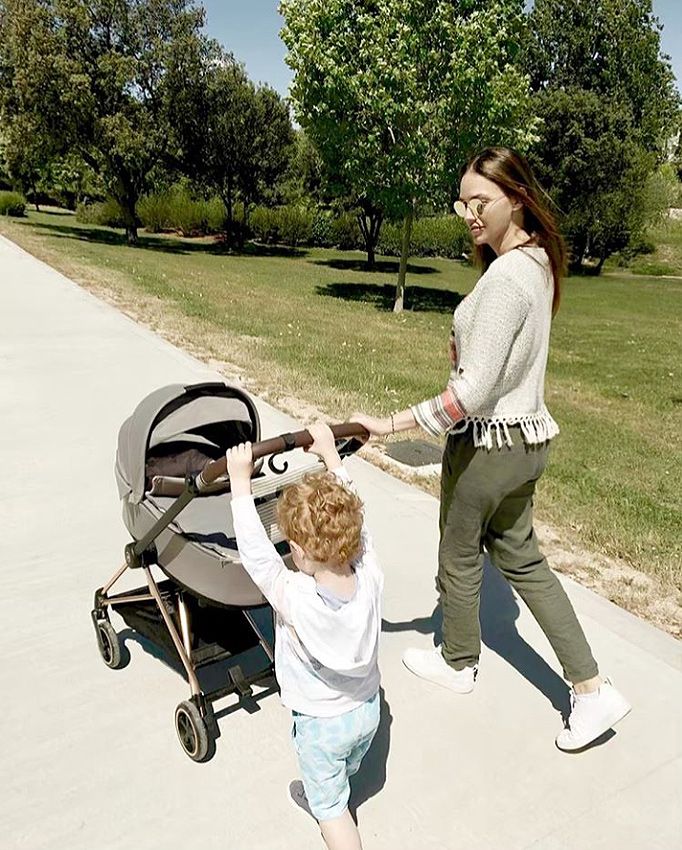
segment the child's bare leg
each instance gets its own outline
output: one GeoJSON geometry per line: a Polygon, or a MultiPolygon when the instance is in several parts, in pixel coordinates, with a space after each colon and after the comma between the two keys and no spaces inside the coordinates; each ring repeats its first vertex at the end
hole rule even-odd
{"type": "Polygon", "coordinates": [[[359,833],[348,809],[346,808],[342,815],[332,819],[319,822],[322,834],[329,850],[362,850],[362,845],[359,833]]]}

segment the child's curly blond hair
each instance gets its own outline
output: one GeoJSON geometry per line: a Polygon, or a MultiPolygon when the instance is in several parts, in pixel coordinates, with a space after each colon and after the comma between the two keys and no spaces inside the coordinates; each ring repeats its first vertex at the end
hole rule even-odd
{"type": "Polygon", "coordinates": [[[310,559],[332,567],[344,565],[358,554],[361,546],[362,515],[363,507],[360,498],[339,482],[335,475],[328,472],[308,473],[301,481],[288,487],[279,498],[277,508],[277,517],[280,528],[287,539],[296,542],[310,559]]]}

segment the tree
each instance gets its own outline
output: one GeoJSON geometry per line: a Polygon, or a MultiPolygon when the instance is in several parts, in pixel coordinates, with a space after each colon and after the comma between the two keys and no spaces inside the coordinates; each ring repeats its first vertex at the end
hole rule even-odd
{"type": "Polygon", "coordinates": [[[323,162],[315,146],[302,129],[294,130],[294,147],[288,170],[284,177],[280,190],[286,203],[300,204],[305,203],[327,203],[332,199],[325,190],[323,162]]]}
{"type": "Polygon", "coordinates": [[[170,154],[167,120],[166,79],[169,69],[183,65],[184,57],[196,42],[207,41],[201,32],[204,14],[187,0],[6,0],[1,5],[0,71],[1,115],[11,130],[18,122],[29,121],[39,138],[48,140],[53,153],[76,152],[103,179],[110,194],[117,200],[123,212],[128,242],[137,243],[136,201],[147,188],[151,171],[170,154]]]}
{"type": "Polygon", "coordinates": [[[288,48],[287,62],[294,72],[291,94],[296,118],[319,150],[329,179],[337,194],[350,196],[359,209],[359,219],[371,264],[382,218],[402,219],[404,236],[395,307],[398,312],[403,306],[405,273],[414,208],[425,201],[436,202],[452,198],[462,163],[473,149],[487,143],[510,143],[524,149],[534,138],[535,123],[528,110],[527,79],[512,65],[524,20],[522,0],[374,0],[365,3],[354,0],[283,0],[280,9],[285,21],[282,37],[288,48]]]}
{"type": "Polygon", "coordinates": [[[660,26],[652,13],[651,0],[599,0],[590,4],[577,0],[538,0],[532,13],[524,55],[534,94],[535,108],[543,120],[539,141],[531,158],[544,185],[548,188],[562,213],[562,222],[572,247],[572,264],[579,269],[587,255],[596,258],[598,272],[609,255],[639,238],[646,223],[646,195],[649,177],[664,158],[668,141],[677,119],[679,103],[669,59],[660,53],[660,26]]]}
{"type": "Polygon", "coordinates": [[[181,165],[191,178],[218,193],[226,206],[228,235],[235,234],[234,207],[238,199],[243,202],[244,216],[241,238],[247,222],[249,206],[265,197],[286,171],[293,151],[294,135],[288,108],[280,96],[268,86],[256,87],[247,77],[245,69],[231,54],[197,44],[190,60],[193,68],[192,82],[188,84],[185,68],[179,68],[169,79],[170,122],[181,165]]]}
{"type": "Polygon", "coordinates": [[[273,197],[278,184],[287,173],[295,150],[295,138],[288,107],[276,91],[267,86],[261,86],[252,90],[247,118],[247,126],[242,142],[237,181],[243,206],[244,226],[242,233],[246,230],[250,205],[273,197]]]}
{"type": "Polygon", "coordinates": [[[7,172],[13,183],[19,186],[26,197],[31,197],[38,212],[39,210],[39,186],[44,182],[48,172],[50,162],[54,154],[50,141],[41,135],[31,115],[20,114],[11,122],[6,131],[2,147],[2,155],[7,172]]]}

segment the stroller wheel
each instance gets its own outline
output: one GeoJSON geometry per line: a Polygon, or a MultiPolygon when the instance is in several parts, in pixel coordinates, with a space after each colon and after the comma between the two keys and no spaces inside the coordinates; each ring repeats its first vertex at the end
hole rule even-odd
{"type": "Polygon", "coordinates": [[[209,735],[207,725],[198,708],[190,701],[184,701],[177,706],[175,713],[175,725],[180,743],[187,755],[193,760],[199,762],[205,759],[209,748],[209,735]]]}
{"type": "Polygon", "coordinates": [[[121,643],[118,634],[108,620],[99,620],[96,624],[98,645],[100,652],[105,664],[112,669],[119,669],[125,666],[129,660],[129,655],[126,649],[121,643]]]}

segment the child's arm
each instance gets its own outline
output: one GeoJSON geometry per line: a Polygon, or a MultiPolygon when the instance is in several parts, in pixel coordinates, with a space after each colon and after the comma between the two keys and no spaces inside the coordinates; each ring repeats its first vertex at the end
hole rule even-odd
{"type": "Polygon", "coordinates": [[[304,451],[315,454],[323,461],[330,472],[335,472],[338,468],[342,468],[342,462],[337,450],[333,433],[328,425],[322,422],[318,422],[306,428],[313,438],[313,443],[304,451]]]}
{"type": "Polygon", "coordinates": [[[232,496],[231,508],[236,538],[241,561],[244,567],[271,605],[285,620],[289,619],[288,591],[291,575],[269,538],[258,515],[251,492],[251,476],[253,469],[253,462],[250,442],[231,448],[227,453],[227,466],[230,479],[232,496]]]}
{"type": "MultiPolygon", "coordinates": [[[[313,439],[313,444],[306,450],[318,455],[324,462],[328,470],[334,474],[346,487],[355,493],[356,488],[347,470],[343,465],[337,450],[331,429],[325,423],[317,423],[307,428],[313,439]]],[[[377,572],[382,573],[377,559],[373,543],[365,518],[365,513],[363,508],[363,520],[361,536],[362,546],[361,558],[364,566],[377,572]]]]}

